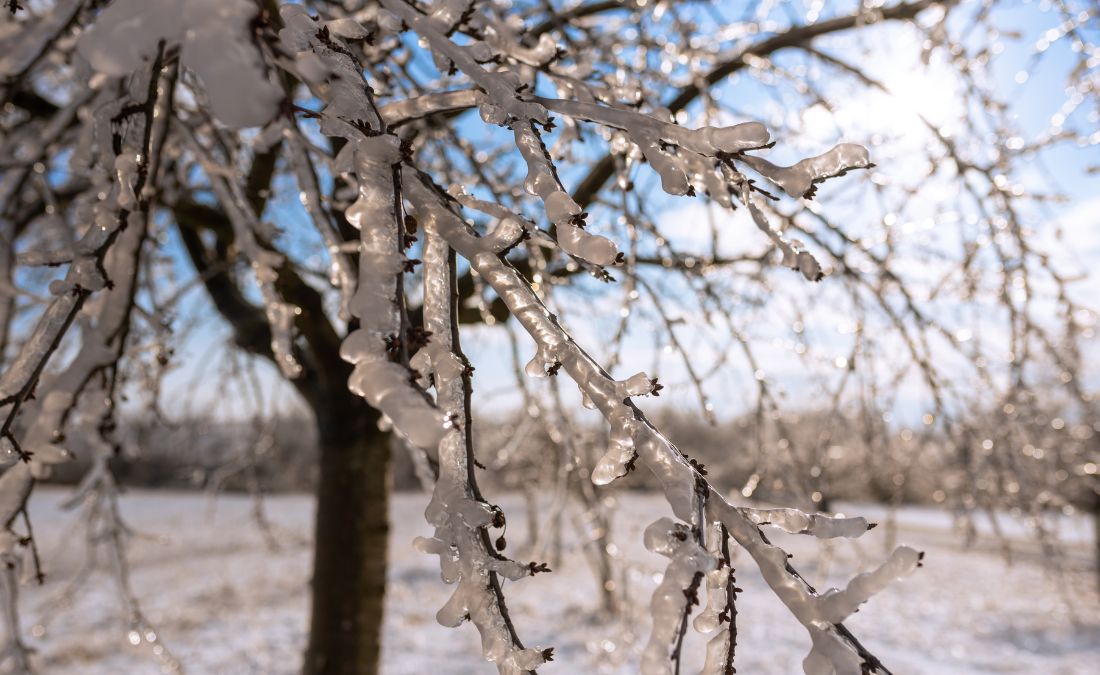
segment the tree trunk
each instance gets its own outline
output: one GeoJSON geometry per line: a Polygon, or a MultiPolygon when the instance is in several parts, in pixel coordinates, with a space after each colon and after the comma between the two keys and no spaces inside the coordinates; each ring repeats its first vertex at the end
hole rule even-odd
{"type": "Polygon", "coordinates": [[[303,669],[306,675],[373,675],[379,672],[386,577],[388,533],[388,507],[391,484],[390,471],[390,434],[378,430],[379,413],[356,397],[335,405],[315,406],[320,440],[320,473],[317,500],[310,636],[303,669]]]}

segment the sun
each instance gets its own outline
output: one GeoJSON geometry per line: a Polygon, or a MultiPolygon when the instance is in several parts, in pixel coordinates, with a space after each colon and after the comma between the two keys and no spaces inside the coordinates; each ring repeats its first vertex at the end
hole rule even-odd
{"type": "Polygon", "coordinates": [[[930,132],[929,125],[945,136],[951,136],[958,121],[964,115],[963,86],[956,68],[938,58],[922,63],[917,38],[912,27],[884,26],[881,31],[881,44],[875,47],[876,58],[868,59],[853,47],[842,46],[827,50],[830,55],[852,68],[859,69],[857,73],[828,64],[822,64],[823,91],[830,100],[830,107],[818,103],[801,112],[803,131],[811,137],[822,138],[836,135],[838,131],[845,138],[879,139],[923,138],[930,132]]]}

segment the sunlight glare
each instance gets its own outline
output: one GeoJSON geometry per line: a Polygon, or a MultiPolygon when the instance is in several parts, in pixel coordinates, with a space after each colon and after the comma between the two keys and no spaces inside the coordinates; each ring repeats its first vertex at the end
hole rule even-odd
{"type": "Polygon", "coordinates": [[[959,95],[960,84],[957,73],[947,64],[935,59],[926,65],[913,55],[919,52],[913,48],[916,38],[910,30],[888,30],[884,36],[885,50],[894,56],[866,63],[846,54],[842,55],[845,61],[857,65],[865,75],[885,87],[886,91],[856,83],[837,100],[831,112],[818,103],[802,112],[803,129],[813,137],[824,138],[834,135],[838,129],[843,136],[849,138],[859,137],[875,145],[874,137],[897,139],[903,138],[924,139],[929,132],[925,120],[946,136],[952,135],[954,126],[962,115],[963,109],[959,95]]]}

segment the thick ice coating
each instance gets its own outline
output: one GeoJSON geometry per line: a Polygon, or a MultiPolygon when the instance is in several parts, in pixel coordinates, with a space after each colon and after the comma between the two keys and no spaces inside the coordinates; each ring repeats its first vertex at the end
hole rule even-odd
{"type": "Polygon", "coordinates": [[[181,44],[181,63],[199,76],[209,98],[210,107],[216,118],[231,127],[249,127],[265,124],[278,109],[282,94],[281,89],[267,78],[262,62],[251,39],[250,23],[259,11],[256,4],[247,0],[116,0],[97,17],[95,24],[78,40],[78,51],[98,72],[114,76],[123,76],[137,69],[155,54],[161,40],[181,44]]]}
{"type": "Polygon", "coordinates": [[[688,527],[669,518],[663,518],[649,525],[644,534],[644,541],[647,549],[670,559],[662,579],[651,598],[650,609],[653,623],[649,639],[642,655],[640,670],[643,675],[672,675],[674,662],[670,659],[670,651],[676,642],[688,603],[693,601],[693,593],[688,589],[699,586],[696,574],[700,576],[716,568],[716,559],[694,540],[688,527]]]}
{"type": "Polygon", "coordinates": [[[863,146],[845,142],[836,146],[823,154],[802,160],[789,167],[780,167],[763,158],[747,155],[742,160],[780,187],[791,197],[802,197],[809,193],[814,183],[842,174],[852,169],[868,168],[870,164],[869,153],[863,146]]]}

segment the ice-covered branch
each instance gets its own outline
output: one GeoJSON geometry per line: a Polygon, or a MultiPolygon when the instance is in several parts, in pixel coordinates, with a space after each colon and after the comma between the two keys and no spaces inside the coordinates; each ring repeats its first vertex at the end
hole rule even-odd
{"type": "Polygon", "coordinates": [[[693,623],[694,630],[704,635],[711,635],[707,642],[703,675],[732,675],[735,671],[734,667],[736,643],[736,595],[742,591],[736,587],[736,580],[731,562],[728,531],[721,522],[712,522],[706,533],[706,549],[717,562],[716,566],[706,574],[706,606],[696,617],[693,623]]]}
{"type": "Polygon", "coordinates": [[[857,144],[846,143],[838,145],[827,152],[811,158],[804,159],[789,167],[780,167],[763,158],[750,155],[746,155],[742,160],[769,180],[779,186],[791,197],[808,197],[812,196],[815,185],[829,178],[843,175],[852,169],[866,169],[872,167],[867,149],[857,144]]]}
{"type": "Polygon", "coordinates": [[[460,90],[434,93],[392,102],[380,107],[380,112],[388,127],[392,129],[432,115],[449,112],[458,112],[477,107],[486,98],[483,93],[475,89],[460,90]]]}
{"type": "MultiPolygon", "coordinates": [[[[0,404],[8,404],[0,436],[17,450],[21,460],[0,475],[0,520],[5,526],[3,541],[11,545],[0,550],[0,555],[12,557],[17,540],[11,528],[16,514],[24,509],[35,480],[48,474],[49,466],[72,456],[62,444],[65,425],[94,374],[115,365],[121,355],[134,298],[139,254],[145,239],[149,205],[145,188],[158,161],[152,154],[160,150],[154,136],[154,118],[167,112],[158,106],[165,43],[160,42],[156,56],[130,85],[135,105],[130,109],[115,104],[100,109],[100,117],[113,116],[101,128],[119,127],[132,114],[140,120],[129,136],[120,131],[98,137],[100,163],[113,167],[115,180],[98,186],[101,191],[95,210],[95,220],[73,248],[73,257],[65,277],[50,284],[54,297],[18,355],[0,379],[0,404]],[[59,375],[40,383],[46,365],[82,308],[91,315],[91,322],[82,330],[82,350],[59,375]],[[13,432],[15,418],[23,411],[26,424],[19,442],[13,432]],[[92,302],[92,293],[108,289],[92,302]]],[[[99,439],[99,424],[81,430],[78,439],[99,439]]],[[[101,405],[112,406],[111,394],[97,399],[101,405]]],[[[14,607],[14,595],[8,594],[4,601],[14,607]]]]}
{"type": "Polygon", "coordinates": [[[522,122],[535,121],[543,125],[549,121],[549,116],[545,109],[536,103],[523,101],[518,94],[520,83],[516,76],[508,73],[492,72],[485,69],[479,64],[479,56],[487,56],[484,44],[476,42],[468,46],[459,45],[447,37],[448,23],[439,16],[424,15],[405,0],[381,0],[382,6],[402,19],[412,30],[425,39],[435,55],[451,60],[457,68],[485,91],[491,101],[483,105],[482,116],[494,118],[501,124],[509,117],[522,122]]]}
{"type": "Polygon", "coordinates": [[[661,143],[674,145],[701,156],[714,157],[737,154],[767,146],[770,141],[770,134],[764,125],[757,122],[747,122],[727,127],[705,127],[692,129],[660,120],[654,117],[631,110],[584,102],[534,97],[533,99],[549,110],[578,119],[590,121],[626,132],[630,138],[641,145],[643,153],[661,175],[663,188],[671,194],[686,195],[688,177],[681,164],[662,152],[661,143]]]}
{"type": "Polygon", "coordinates": [[[0,75],[3,79],[0,83],[0,104],[8,103],[26,77],[56,44],[57,39],[71,28],[85,8],[86,0],[66,0],[56,3],[30,26],[7,34],[4,40],[0,42],[0,75]]]}
{"type": "Polygon", "coordinates": [[[769,237],[781,253],[783,264],[788,267],[798,271],[807,279],[811,281],[819,281],[823,276],[821,265],[812,254],[805,250],[800,241],[789,239],[772,225],[756,203],[752,194],[751,185],[745,181],[740,184],[739,195],[742,202],[748,209],[753,220],[757,227],[769,237]]]}
{"type": "Polygon", "coordinates": [[[708,127],[689,129],[636,112],[591,103],[532,97],[548,110],[622,130],[640,149],[645,158],[661,177],[663,190],[674,195],[694,194],[693,181],[702,182],[709,196],[724,207],[734,206],[730,197],[736,195],[750,211],[756,224],[769,236],[783,254],[784,265],[800,271],[808,279],[816,281],[821,277],[820,264],[796,242],[788,241],[769,224],[752,199],[753,186],[735,167],[735,162],[744,162],[793,197],[812,197],[816,184],[854,169],[871,168],[867,150],[856,144],[842,144],[817,157],[805,159],[789,167],[778,167],[767,160],[746,153],[769,146],[770,134],[761,123],[749,122],[729,127],[708,127]],[[705,158],[717,158],[718,162],[707,162],[705,158]]]}
{"type": "Polygon", "coordinates": [[[642,655],[640,670],[643,675],[672,675],[674,661],[678,664],[683,639],[681,629],[697,600],[698,587],[702,578],[716,568],[717,560],[695,540],[689,527],[665,517],[649,525],[644,534],[645,548],[670,559],[663,576],[653,594],[650,607],[653,623],[649,641],[642,655]],[[668,651],[675,644],[673,652],[668,651]]]}
{"type": "Polygon", "coordinates": [[[473,622],[481,633],[483,654],[505,675],[530,672],[549,659],[549,650],[523,647],[510,620],[498,577],[515,580],[534,574],[536,567],[507,559],[494,550],[486,528],[503,525],[501,511],[487,503],[478,492],[473,471],[472,440],[469,402],[471,370],[458,344],[458,328],[456,312],[455,259],[445,239],[436,231],[434,222],[424,223],[424,327],[430,339],[414,358],[413,365],[421,374],[430,374],[436,390],[436,404],[452,422],[439,447],[439,476],[425,517],[436,528],[434,538],[417,540],[419,550],[439,555],[444,581],[458,585],[451,598],[436,616],[440,624],[454,628],[465,620],[473,622]]]}
{"type": "MultiPolygon", "coordinates": [[[[405,191],[424,223],[431,223],[498,293],[514,316],[536,343],[536,361],[549,361],[568,374],[607,419],[612,429],[612,445],[593,474],[594,481],[609,482],[629,471],[639,459],[658,477],[674,514],[684,522],[695,522],[698,486],[705,486],[707,520],[722,523],[733,538],[752,555],[769,586],[810,633],[815,646],[805,664],[809,675],[830,674],[822,662],[842,673],[862,666],[888,673],[841,625],[825,622],[822,600],[789,565],[786,553],[768,542],[755,522],[726,500],[648,420],[630,398],[621,398],[622,388],[567,334],[525,280],[478,237],[453,210],[450,199],[423,175],[405,178],[405,191]]],[[[895,577],[903,576],[917,564],[915,558],[910,566],[900,563],[888,569],[895,577]]]]}
{"type": "Polygon", "coordinates": [[[453,626],[471,620],[482,634],[483,653],[505,674],[527,673],[549,659],[550,651],[523,648],[509,618],[497,575],[513,580],[532,574],[535,568],[506,559],[495,552],[485,529],[503,515],[480,498],[473,476],[468,401],[470,372],[458,346],[454,259],[446,242],[435,229],[426,226],[424,317],[424,335],[428,342],[416,356],[411,369],[400,360],[408,335],[402,317],[405,235],[401,204],[402,144],[388,129],[369,92],[359,85],[358,64],[330,34],[320,31],[308,16],[292,8],[283,8],[287,27],[280,36],[284,45],[301,56],[308,53],[337,78],[327,88],[321,128],[324,133],[344,138],[348,143],[340,169],[355,176],[359,197],[344,213],[349,223],[360,230],[358,289],[350,302],[350,313],[360,319],[360,326],[342,343],[341,356],[356,365],[348,386],[388,416],[396,429],[418,447],[439,453],[439,478],[425,517],[436,527],[435,538],[418,542],[422,551],[439,554],[445,580],[458,584],[453,597],[436,615],[442,625],[453,626]],[[438,395],[434,406],[415,382],[416,375],[430,376],[438,395]]]}
{"type": "Polygon", "coordinates": [[[504,125],[512,128],[516,145],[528,168],[524,186],[528,193],[537,196],[543,201],[548,219],[557,227],[557,241],[566,252],[597,265],[614,265],[619,255],[617,247],[608,239],[585,231],[583,210],[565,190],[535,124],[551,125],[550,118],[545,108],[537,102],[527,101],[519,94],[525,87],[515,74],[506,71],[492,72],[482,68],[474,54],[478,45],[461,46],[449,40],[435,18],[422,15],[404,0],[383,0],[383,6],[398,15],[416,32],[427,40],[435,53],[446,56],[466,75],[485,91],[488,99],[480,105],[481,117],[488,123],[504,125]]]}
{"type": "Polygon", "coordinates": [[[280,42],[294,54],[310,54],[321,61],[334,78],[324,93],[325,107],[321,114],[321,132],[348,141],[336,163],[340,171],[356,176],[358,196],[345,212],[346,220],[360,232],[358,288],[349,305],[350,314],[359,319],[359,327],[347,336],[340,349],[341,358],[355,365],[348,387],[384,413],[415,446],[434,451],[451,423],[415,383],[410,369],[399,360],[407,338],[401,310],[404,302],[402,277],[406,263],[400,188],[402,146],[399,138],[387,130],[368,86],[364,88],[358,64],[344,45],[317,25],[300,6],[288,5],[281,10],[286,26],[280,33],[280,42]]]}
{"type": "Polygon", "coordinates": [[[755,509],[746,507],[741,509],[742,513],[756,524],[774,526],[788,533],[809,535],[824,539],[840,537],[857,538],[876,526],[861,517],[838,517],[820,513],[808,514],[796,509],[755,509]]]}
{"type": "Polygon", "coordinates": [[[0,665],[9,664],[13,673],[24,675],[31,672],[30,654],[32,650],[22,641],[22,628],[19,612],[19,587],[23,561],[17,553],[17,538],[8,530],[0,531],[0,602],[4,603],[0,609],[4,616],[5,640],[0,653],[0,665]]]}
{"type": "Polygon", "coordinates": [[[180,58],[182,65],[196,73],[203,82],[212,112],[221,122],[234,127],[259,126],[271,119],[283,95],[279,87],[267,79],[264,64],[251,38],[252,23],[258,12],[257,5],[249,0],[115,0],[100,14],[90,29],[81,37],[78,47],[81,53],[97,71],[114,76],[124,75],[136,69],[153,54],[161,41],[180,44],[180,58]]]}
{"type": "Polygon", "coordinates": [[[250,264],[264,301],[264,312],[271,330],[271,348],[276,364],[288,378],[298,377],[302,372],[302,367],[297,358],[294,346],[295,317],[300,314],[300,309],[282,298],[278,288],[279,268],[286,263],[285,257],[271,248],[261,235],[264,229],[257,216],[250,207],[240,185],[223,175],[216,160],[192,132],[187,138],[192,149],[207,175],[212,189],[224,210],[233,229],[235,244],[242,255],[250,264]]]}
{"type": "MultiPolygon", "coordinates": [[[[166,647],[157,628],[145,614],[131,581],[128,545],[133,533],[123,519],[119,502],[120,490],[110,464],[117,455],[116,447],[90,429],[77,442],[91,453],[91,466],[72,495],[62,506],[67,509],[80,508],[84,510],[82,519],[85,530],[85,556],[80,568],[55,602],[67,604],[92,573],[97,564],[100,549],[106,553],[107,571],[115,585],[125,616],[127,641],[132,645],[147,644],[165,672],[182,672],[182,664],[166,647]]],[[[107,391],[89,391],[86,398],[90,403],[82,413],[87,416],[88,422],[104,422],[114,405],[107,391]],[[92,393],[99,394],[100,398],[92,399],[92,393]]]]}
{"type": "MultiPolygon", "coordinates": [[[[270,356],[314,409],[323,446],[321,474],[379,478],[370,491],[322,480],[321,504],[357,504],[353,518],[382,540],[385,435],[395,432],[444,463],[428,515],[436,536],[420,543],[437,554],[456,592],[439,616],[448,625],[468,618],[502,671],[525,671],[547,656],[522,646],[507,616],[499,584],[535,570],[502,557],[487,532],[503,517],[478,492],[472,466],[469,367],[458,344],[457,318],[499,323],[508,314],[515,374],[552,377],[553,410],[523,393],[553,448],[531,466],[552,468],[555,496],[545,513],[559,533],[570,489],[580,489],[588,514],[602,501],[600,487],[647,466],[664,489],[674,516],[656,523],[647,543],[667,557],[645,671],[674,670],[704,581],[706,602],[693,627],[707,636],[706,675],[733,672],[735,589],[729,546],[749,553],[771,590],[808,632],[809,673],[888,672],[840,622],[889,582],[919,566],[919,553],[900,548],[879,568],[818,594],[768,539],[768,528],[824,539],[860,536],[873,526],[863,518],[737,505],[646,419],[634,398],[657,393],[657,380],[637,367],[618,372],[641,318],[654,322],[653,338],[684,359],[686,374],[709,418],[709,378],[738,358],[757,389],[753,473],[741,493],[790,490],[790,498],[827,509],[849,455],[834,457],[840,425],[863,426],[862,451],[875,452],[893,434],[884,415],[901,383],[917,381],[929,398],[923,431],[907,436],[902,456],[873,462],[894,473],[883,483],[897,500],[923,443],[944,447],[961,475],[949,475],[934,493],[967,509],[1021,506],[1039,522],[1054,509],[1094,505],[1093,400],[1080,341],[1094,332],[1096,313],[1080,301],[1067,263],[1034,239],[1042,204],[1060,197],[1025,185],[1024,162],[1039,158],[1049,144],[1098,142],[1086,117],[1095,96],[1094,13],[1078,0],[1052,3],[1062,22],[1044,34],[1025,76],[1055,44],[1074,51],[1065,101],[1049,130],[1031,139],[1013,120],[1011,102],[999,102],[981,72],[992,63],[1005,33],[994,28],[997,1],[957,13],[952,0],[865,2],[848,14],[831,3],[813,3],[803,17],[765,2],[751,11],[689,2],[382,0],[10,0],[0,26],[0,559],[17,569],[28,551],[29,521],[20,526],[35,479],[74,450],[93,460],[80,492],[131,615],[137,614],[109,463],[120,387],[145,365],[130,311],[169,329],[157,290],[174,285],[174,244],[163,239],[161,214],[145,212],[156,194],[171,202],[176,229],[213,304],[233,324],[237,347],[270,356]],[[928,134],[900,170],[871,177],[882,218],[832,222],[811,201],[821,181],[872,165],[866,149],[849,143],[781,167],[770,142],[817,129],[830,115],[842,130],[852,100],[869,91],[877,102],[920,78],[891,89],[871,77],[872,64],[846,62],[867,25],[911,20],[921,57],[947,56],[940,64],[958,80],[961,112],[945,126],[907,98],[896,112],[920,122],[892,130],[928,134]],[[749,325],[760,317],[794,318],[790,346],[827,395],[828,427],[802,435],[781,416],[782,395],[751,344],[749,325]],[[602,365],[563,325],[580,319],[569,292],[588,296],[590,285],[565,288],[579,271],[608,281],[611,264],[626,275],[617,331],[602,365]],[[576,384],[581,401],[606,419],[597,444],[572,439],[560,389],[576,384]],[[763,236],[732,254],[720,208],[743,207],[763,236]],[[857,328],[839,355],[818,324],[822,308],[852,313],[857,328]],[[771,259],[811,280],[840,271],[831,284],[773,284],[771,259]],[[666,228],[664,194],[707,197],[666,228]],[[149,139],[149,117],[159,119],[167,171],[157,180],[158,139],[149,139]],[[956,206],[922,198],[931,186],[957,186],[956,206]],[[151,64],[181,69],[173,80],[145,76],[151,64]],[[177,114],[148,107],[181,93],[177,114]],[[350,440],[369,449],[370,465],[346,452],[350,440]],[[1073,401],[1039,404],[1048,385],[1073,401]],[[406,293],[405,281],[422,272],[426,288],[406,293]],[[276,214],[288,235],[282,241],[264,214],[276,214]],[[465,219],[473,210],[492,224],[485,231],[465,219]],[[428,234],[419,262],[415,229],[428,234]],[[967,370],[977,376],[977,393],[967,392],[967,370]]],[[[374,646],[330,649],[327,636],[366,635],[382,604],[324,609],[359,572],[384,577],[384,559],[358,566],[365,544],[338,574],[320,574],[308,670],[329,659],[372,660],[374,646]]],[[[3,658],[26,659],[17,625],[15,571],[0,580],[11,629],[3,658]]],[[[339,542],[343,521],[318,508],[318,571],[339,542]]],[[[870,114],[883,142],[875,154],[890,157],[892,115],[870,114]]],[[[608,554],[606,520],[584,525],[593,550],[608,554]]],[[[505,450],[531,444],[531,420],[505,450]]]]}

